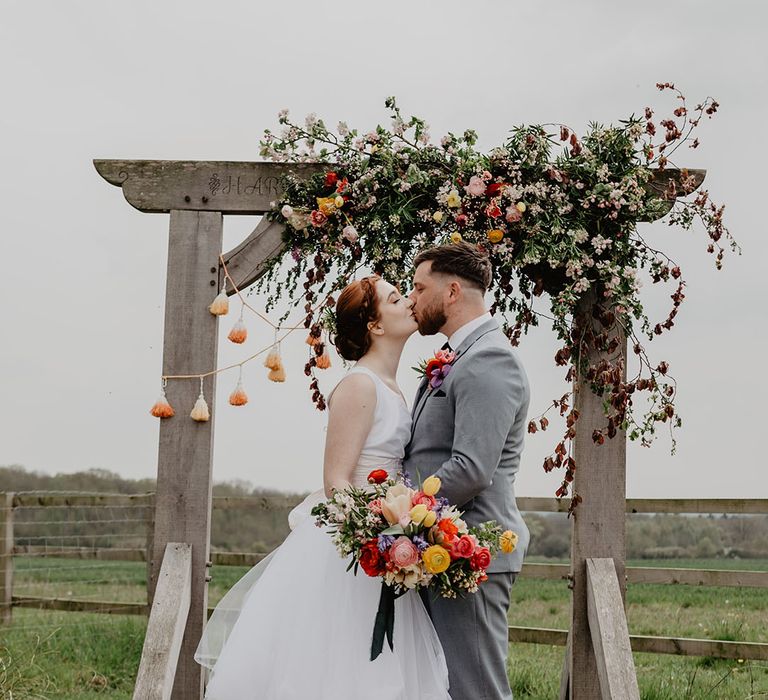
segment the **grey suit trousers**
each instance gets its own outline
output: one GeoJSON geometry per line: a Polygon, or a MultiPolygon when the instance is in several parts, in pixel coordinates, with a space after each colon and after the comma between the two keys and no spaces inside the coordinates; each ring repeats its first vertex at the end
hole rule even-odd
{"type": "Polygon", "coordinates": [[[508,682],[507,669],[508,643],[508,612],[511,590],[517,574],[512,572],[488,573],[488,580],[480,585],[478,591],[463,598],[447,599],[422,592],[423,599],[442,644],[448,666],[451,700],[512,700],[513,696],[508,682]]]}

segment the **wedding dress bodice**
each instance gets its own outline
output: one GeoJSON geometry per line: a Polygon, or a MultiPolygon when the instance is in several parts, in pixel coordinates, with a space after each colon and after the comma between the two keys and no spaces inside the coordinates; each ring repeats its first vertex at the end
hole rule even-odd
{"type": "MultiPolygon", "coordinates": [[[[367,477],[371,470],[379,468],[384,469],[391,475],[399,471],[411,433],[411,419],[410,412],[402,396],[387,386],[378,375],[366,367],[354,366],[347,374],[365,374],[372,379],[376,389],[376,405],[372,427],[363,447],[356,467],[352,474],[351,483],[358,487],[367,485],[367,477]]],[[[331,394],[329,402],[333,399],[331,394]]]]}

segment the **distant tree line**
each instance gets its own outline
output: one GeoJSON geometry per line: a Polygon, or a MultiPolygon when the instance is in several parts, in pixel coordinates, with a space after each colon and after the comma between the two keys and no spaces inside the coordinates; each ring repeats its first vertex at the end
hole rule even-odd
{"type": "MultiPolygon", "coordinates": [[[[714,515],[637,514],[627,517],[627,556],[632,559],[740,557],[745,558],[768,558],[768,515],[714,515]]],[[[139,522],[120,522],[152,516],[146,509],[135,509],[129,517],[118,509],[70,508],[20,509],[17,520],[16,536],[21,543],[34,544],[57,542],[63,545],[134,546],[143,546],[145,530],[139,522]],[[56,524],[35,525],[35,521],[61,521],[56,524]]],[[[212,547],[215,551],[266,552],[278,545],[288,533],[288,507],[214,510],[212,520],[212,547]]],[[[91,469],[74,473],[51,475],[28,470],[18,465],[0,467],[0,491],[69,491],[130,494],[155,492],[155,478],[128,479],[104,469],[91,469]]],[[[570,549],[570,526],[564,514],[528,513],[525,518],[531,532],[530,555],[567,559],[570,549]]],[[[264,497],[299,495],[255,487],[244,479],[213,484],[213,496],[264,497]]]]}

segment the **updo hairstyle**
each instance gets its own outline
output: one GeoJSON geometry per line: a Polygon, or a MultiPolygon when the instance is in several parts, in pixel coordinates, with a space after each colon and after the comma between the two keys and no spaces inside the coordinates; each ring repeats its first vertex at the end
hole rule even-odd
{"type": "Polygon", "coordinates": [[[378,300],[376,292],[376,284],[382,278],[377,275],[370,275],[347,285],[339,296],[336,306],[336,328],[333,342],[341,357],[349,361],[357,361],[370,349],[371,339],[368,324],[379,320],[378,300]]]}

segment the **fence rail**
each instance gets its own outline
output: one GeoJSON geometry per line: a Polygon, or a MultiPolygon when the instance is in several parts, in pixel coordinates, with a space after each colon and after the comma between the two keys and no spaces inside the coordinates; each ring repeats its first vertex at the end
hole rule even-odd
{"type": "MultiPolygon", "coordinates": [[[[118,614],[149,615],[149,604],[13,595],[13,557],[48,557],[91,560],[148,562],[148,548],[124,547],[102,547],[16,544],[13,535],[13,511],[20,508],[79,507],[147,508],[145,524],[152,525],[154,493],[129,495],[72,493],[24,492],[0,494],[0,623],[10,620],[10,612],[13,607],[64,611],[118,614]]],[[[768,572],[735,570],[626,567],[628,584],[652,584],[768,588],[768,572]]],[[[764,643],[630,635],[631,650],[640,652],[768,661],[768,644],[764,643]]],[[[768,499],[626,499],[626,513],[768,514],[768,499]]],[[[278,496],[274,497],[213,497],[213,510],[261,509],[272,510],[292,508],[302,500],[299,496],[278,496]]],[[[509,626],[509,638],[511,642],[557,645],[566,645],[566,630],[517,626],[509,626]]],[[[568,580],[571,566],[564,564],[525,563],[521,573],[521,577],[545,580],[568,580]]],[[[522,512],[567,513],[570,505],[569,499],[521,497],[516,500],[522,512]]],[[[219,552],[211,552],[211,564],[222,566],[253,566],[267,556],[268,552],[219,552]]]]}

